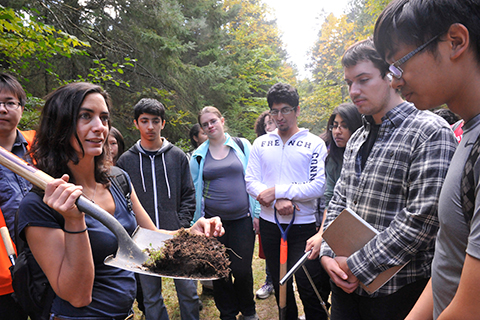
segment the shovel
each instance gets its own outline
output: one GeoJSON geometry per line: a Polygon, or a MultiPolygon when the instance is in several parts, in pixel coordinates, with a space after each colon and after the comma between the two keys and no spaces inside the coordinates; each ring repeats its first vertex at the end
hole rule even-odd
{"type": "MultiPolygon", "coordinates": [[[[274,207],[274,215],[275,221],[279,229],[281,234],[280,249],[280,280],[286,275],[287,271],[288,249],[288,242],[287,240],[288,232],[293,223],[295,219],[295,214],[296,210],[294,206],[293,211],[292,219],[284,231],[277,217],[277,211],[274,207]]],[[[287,314],[287,288],[284,283],[279,286],[279,304],[278,302],[279,310],[279,320],[286,320],[287,314]]]]}
{"type": "MultiPolygon", "coordinates": [[[[163,247],[164,241],[173,237],[172,235],[162,233],[139,227],[135,230],[131,238],[122,225],[109,213],[83,196],[80,196],[77,200],[76,204],[79,210],[89,215],[99,221],[115,234],[118,242],[118,249],[115,255],[108,256],[103,262],[107,265],[134,272],[148,275],[178,279],[194,279],[191,277],[176,277],[154,273],[141,266],[150,258],[144,249],[151,248],[157,249],[163,247]]],[[[15,155],[0,147],[0,164],[26,179],[39,188],[45,190],[47,183],[53,180],[54,178],[21,159],[15,155]]],[[[194,278],[200,280],[213,280],[218,278],[210,277],[212,278],[194,278]]]]}

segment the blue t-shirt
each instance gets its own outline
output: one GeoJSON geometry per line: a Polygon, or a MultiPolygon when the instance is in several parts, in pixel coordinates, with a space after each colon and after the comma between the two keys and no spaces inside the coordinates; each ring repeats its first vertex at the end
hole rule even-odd
{"type": "MultiPolygon", "coordinates": [[[[92,301],[87,307],[75,308],[68,302],[56,296],[52,306],[51,312],[58,316],[75,317],[117,317],[126,316],[131,309],[136,293],[136,285],[134,273],[105,265],[103,261],[108,255],[115,254],[118,246],[116,237],[110,230],[96,219],[86,214],[85,218],[94,259],[95,273],[92,296],[92,301]]],[[[26,226],[33,226],[55,228],[64,228],[64,218],[45,204],[40,196],[33,192],[29,192],[20,204],[19,227],[20,235],[25,241],[24,230],[26,226]]],[[[126,201],[122,192],[113,183],[110,189],[116,206],[114,216],[125,228],[130,235],[135,231],[137,223],[133,212],[128,210],[126,201]]]]}

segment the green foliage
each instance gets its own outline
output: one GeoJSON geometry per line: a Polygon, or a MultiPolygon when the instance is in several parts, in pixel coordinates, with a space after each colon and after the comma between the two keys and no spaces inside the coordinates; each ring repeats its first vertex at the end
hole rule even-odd
{"type": "Polygon", "coordinates": [[[52,26],[36,20],[34,16],[21,11],[15,11],[11,8],[6,8],[0,5],[0,27],[3,31],[0,40],[0,49],[2,53],[0,57],[0,67],[7,69],[14,70],[31,68],[33,63],[37,65],[40,63],[51,65],[50,59],[57,55],[64,56],[70,58],[74,54],[85,54],[82,48],[89,46],[88,42],[80,41],[77,37],[67,34],[60,30],[56,29],[52,26]]]}
{"type": "Polygon", "coordinates": [[[311,68],[313,76],[312,83],[300,84],[303,110],[301,118],[308,126],[323,129],[324,124],[335,107],[349,99],[348,92],[343,79],[343,69],[341,65],[341,58],[345,50],[354,43],[371,36],[377,16],[388,3],[388,0],[351,0],[348,14],[336,17],[332,14],[326,17],[319,32],[317,41],[311,51],[311,68]]]}
{"type": "Polygon", "coordinates": [[[42,99],[34,97],[32,95],[27,96],[27,100],[18,128],[21,130],[35,130],[37,126],[40,116],[40,111],[43,106],[44,102],[42,99]]]}
{"type": "MultiPolygon", "coordinates": [[[[113,102],[112,117],[114,125],[122,130],[127,146],[133,144],[139,134],[133,127],[132,106],[142,97],[156,98],[167,107],[167,124],[162,134],[174,143],[185,138],[200,109],[207,105],[216,106],[224,114],[232,135],[244,136],[252,141],[255,137],[253,126],[258,115],[267,108],[265,97],[270,86],[279,81],[295,84],[295,70],[286,63],[286,54],[275,22],[268,19],[269,8],[259,0],[145,0],[87,1],[69,0],[24,0],[8,2],[13,7],[0,9],[0,25],[4,31],[0,36],[0,63],[2,68],[16,75],[32,97],[42,97],[61,85],[75,81],[87,81],[102,85],[111,95],[113,102]]],[[[33,127],[40,107],[26,110],[21,124],[27,127],[33,127]]]]}
{"type": "Polygon", "coordinates": [[[189,139],[183,138],[179,139],[175,144],[175,146],[176,146],[186,153],[190,151],[192,148],[191,144],[189,139]]]}
{"type": "MultiPolygon", "coordinates": [[[[106,64],[107,60],[105,57],[101,59],[94,59],[93,62],[96,66],[89,69],[90,73],[87,74],[85,78],[81,75],[78,75],[78,80],[88,82],[95,83],[100,85],[104,85],[106,83],[111,82],[117,86],[124,85],[127,87],[131,87],[128,81],[125,81],[117,77],[124,74],[124,69],[127,67],[134,67],[135,59],[124,58],[124,64],[115,63],[108,65],[106,64]]],[[[65,84],[70,81],[63,81],[59,80],[59,82],[65,84]]]]}

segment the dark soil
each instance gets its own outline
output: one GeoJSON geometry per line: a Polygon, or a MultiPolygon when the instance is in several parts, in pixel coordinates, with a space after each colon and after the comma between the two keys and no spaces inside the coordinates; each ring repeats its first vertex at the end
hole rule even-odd
{"type": "Polygon", "coordinates": [[[168,276],[179,277],[184,277],[201,279],[206,278],[222,278],[228,276],[230,271],[229,267],[230,263],[227,255],[225,246],[219,242],[216,238],[208,238],[203,235],[196,235],[186,231],[182,230],[174,237],[165,241],[164,246],[160,250],[152,249],[146,249],[150,256],[150,258],[143,266],[147,268],[152,272],[168,276]]]}

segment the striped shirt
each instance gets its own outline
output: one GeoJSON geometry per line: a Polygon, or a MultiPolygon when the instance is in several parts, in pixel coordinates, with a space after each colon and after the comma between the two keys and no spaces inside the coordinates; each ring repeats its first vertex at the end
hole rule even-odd
{"type": "MultiPolygon", "coordinates": [[[[437,211],[439,193],[451,159],[457,145],[453,132],[444,120],[430,112],[417,110],[412,104],[404,102],[388,112],[383,118],[376,140],[367,159],[363,171],[360,164],[361,149],[368,136],[373,118],[364,116],[364,125],[352,135],[345,150],[342,173],[329,206],[325,226],[329,225],[344,208],[350,208],[381,232],[361,249],[349,257],[347,262],[352,272],[362,283],[369,284],[383,271],[393,266],[408,263],[404,268],[373,295],[369,295],[359,287],[356,292],[361,295],[373,297],[384,296],[395,292],[405,285],[421,279],[430,277],[435,239],[439,225],[437,211]]],[[[334,254],[324,241],[320,255],[334,257],[334,254]]]]}

